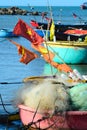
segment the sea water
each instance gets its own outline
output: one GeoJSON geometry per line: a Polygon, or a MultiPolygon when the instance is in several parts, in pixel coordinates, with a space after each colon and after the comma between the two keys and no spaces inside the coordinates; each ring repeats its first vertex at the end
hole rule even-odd
{"type": "MultiPolygon", "coordinates": [[[[6,39],[4,38],[0,38],[0,114],[9,114],[14,112],[18,110],[14,108],[12,104],[12,99],[13,99],[15,94],[19,88],[23,85],[23,79],[30,76],[37,76],[54,74],[58,71],[57,70],[53,68],[52,70],[50,66],[44,61],[40,55],[39,54],[39,58],[35,59],[28,64],[26,65],[19,62],[20,58],[20,57],[18,54],[16,46],[11,43],[6,39]],[[5,110],[4,107],[2,105],[2,101],[4,105],[5,103],[5,110]]],[[[76,25],[79,21],[82,25],[84,21],[87,21],[87,16],[86,18],[87,12],[87,11],[81,10],[80,7],[52,7],[52,12],[54,20],[57,23],[59,21],[64,24],[69,24],[76,23],[76,25]],[[79,16],[81,17],[81,20],[78,16],[77,18],[73,18],[73,13],[75,13],[79,16]]],[[[29,24],[31,19],[38,21],[42,21],[42,17],[40,16],[35,16],[29,15],[25,16],[17,15],[0,15],[0,29],[5,28],[13,29],[18,21],[19,17],[20,18],[29,24]]],[[[13,40],[29,49],[34,52],[37,53],[31,46],[30,42],[29,41],[22,37],[16,37],[11,39],[13,40]]],[[[73,68],[71,69],[76,69],[82,74],[87,74],[87,65],[69,65],[73,68]]],[[[0,130],[8,129],[9,130],[14,130],[18,129],[18,124],[16,123],[9,125],[8,127],[7,124],[0,124],[0,130]]],[[[49,12],[48,18],[49,16],[50,18],[50,12],[48,8],[46,7],[34,7],[33,11],[49,12]]],[[[30,10],[30,8],[28,7],[22,7],[20,8],[30,10]]]]}

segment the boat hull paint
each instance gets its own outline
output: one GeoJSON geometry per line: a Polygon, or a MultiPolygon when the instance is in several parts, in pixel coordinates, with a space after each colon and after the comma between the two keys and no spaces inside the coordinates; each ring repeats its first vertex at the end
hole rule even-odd
{"type": "MultiPolygon", "coordinates": [[[[37,122],[38,123],[34,124],[32,122],[31,127],[35,128],[46,129],[52,125],[54,127],[50,127],[52,128],[48,130],[52,130],[58,127],[58,128],[62,128],[63,127],[67,128],[67,124],[64,119],[63,117],[59,116],[55,116],[48,119],[45,119],[41,121],[39,121],[43,118],[43,115],[39,113],[36,113],[36,115],[35,112],[36,111],[24,105],[20,105],[18,106],[19,108],[20,113],[19,111],[20,115],[20,117],[23,124],[26,125],[30,124],[32,121],[33,120],[33,122],[37,122]],[[60,124],[60,121],[64,121],[62,122],[60,124]],[[35,116],[35,118],[34,116],[34,113],[35,114],[35,116]],[[34,117],[34,118],[34,119],[32,118],[34,117]]],[[[45,115],[44,115],[45,118],[47,116],[45,115]]]]}
{"type": "Polygon", "coordinates": [[[19,108],[20,118],[23,124],[26,125],[30,125],[31,123],[31,127],[36,128],[45,129],[49,127],[50,127],[49,130],[51,130],[58,129],[58,128],[63,130],[63,129],[65,130],[66,129],[68,130],[72,128],[72,129],[77,130],[84,130],[82,129],[86,130],[87,128],[87,111],[69,111],[65,113],[65,117],[64,115],[62,116],[56,115],[52,117],[51,117],[48,119],[46,119],[42,121],[40,120],[43,118],[42,114],[38,113],[36,113],[36,111],[24,105],[20,105],[18,106],[19,108]],[[36,122],[35,124],[33,123],[36,122]]]}
{"type": "Polygon", "coordinates": [[[48,47],[48,49],[52,51],[56,54],[54,58],[53,57],[53,61],[54,61],[61,64],[61,63],[74,64],[87,64],[87,46],[78,46],[70,45],[72,46],[67,45],[49,44],[48,47]]]}

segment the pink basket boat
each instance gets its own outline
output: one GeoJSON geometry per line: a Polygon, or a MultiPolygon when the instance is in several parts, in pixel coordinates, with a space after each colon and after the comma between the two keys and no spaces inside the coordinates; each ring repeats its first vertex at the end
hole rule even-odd
{"type": "Polygon", "coordinates": [[[32,120],[33,122],[31,126],[31,127],[43,129],[49,128],[49,130],[60,130],[58,129],[67,130],[65,129],[69,130],[73,129],[74,130],[87,130],[87,111],[69,111],[65,113],[65,116],[58,116],[60,115],[53,116],[49,118],[46,119],[46,117],[44,120],[40,120],[44,117],[39,113],[36,113],[35,115],[35,111],[28,107],[23,105],[19,105],[20,117],[23,124],[26,125],[31,124],[32,120]],[[34,123],[35,121],[35,125],[34,123]]]}

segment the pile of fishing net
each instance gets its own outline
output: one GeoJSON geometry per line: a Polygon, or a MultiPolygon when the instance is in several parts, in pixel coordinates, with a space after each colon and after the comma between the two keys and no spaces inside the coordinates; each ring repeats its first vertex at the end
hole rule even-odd
{"type": "Polygon", "coordinates": [[[35,110],[36,110],[41,113],[51,113],[51,114],[55,112],[55,111],[59,112],[63,112],[67,110],[69,108],[68,104],[69,100],[69,95],[66,89],[64,84],[57,82],[56,79],[52,79],[48,78],[46,79],[42,79],[44,80],[38,81],[34,80],[34,81],[30,83],[30,82],[25,83],[25,86],[24,86],[20,89],[19,90],[17,93],[16,97],[14,101],[16,105],[23,104],[26,106],[27,106],[35,110]],[[38,111],[37,109],[38,107],[38,111]]]}
{"type": "Polygon", "coordinates": [[[20,103],[21,104],[38,111],[37,112],[43,113],[42,114],[46,113],[50,113],[52,114],[56,112],[63,112],[71,110],[87,110],[87,84],[85,83],[80,83],[77,85],[70,87],[68,85],[66,86],[65,84],[58,81],[57,80],[56,78],[46,78],[48,79],[39,80],[39,78],[37,82],[37,80],[34,80],[30,82],[25,83],[25,84],[22,88],[18,90],[16,97],[14,100],[14,103],[17,107],[20,103]]]}

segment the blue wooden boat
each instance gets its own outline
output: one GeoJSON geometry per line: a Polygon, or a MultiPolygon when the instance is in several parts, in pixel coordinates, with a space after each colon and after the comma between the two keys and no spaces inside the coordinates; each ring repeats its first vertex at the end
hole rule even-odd
{"type": "Polygon", "coordinates": [[[0,29],[0,38],[2,38],[13,37],[17,37],[17,35],[15,35],[11,29],[0,29]]]}
{"type": "Polygon", "coordinates": [[[57,41],[59,42],[55,41],[56,42],[52,41],[47,41],[45,45],[46,47],[48,44],[48,49],[55,53],[55,57],[53,58],[53,62],[54,61],[61,64],[61,63],[74,64],[87,64],[87,43],[85,42],[81,42],[77,41],[79,42],[73,41],[64,41],[66,42],[62,41],[57,41]]]}

